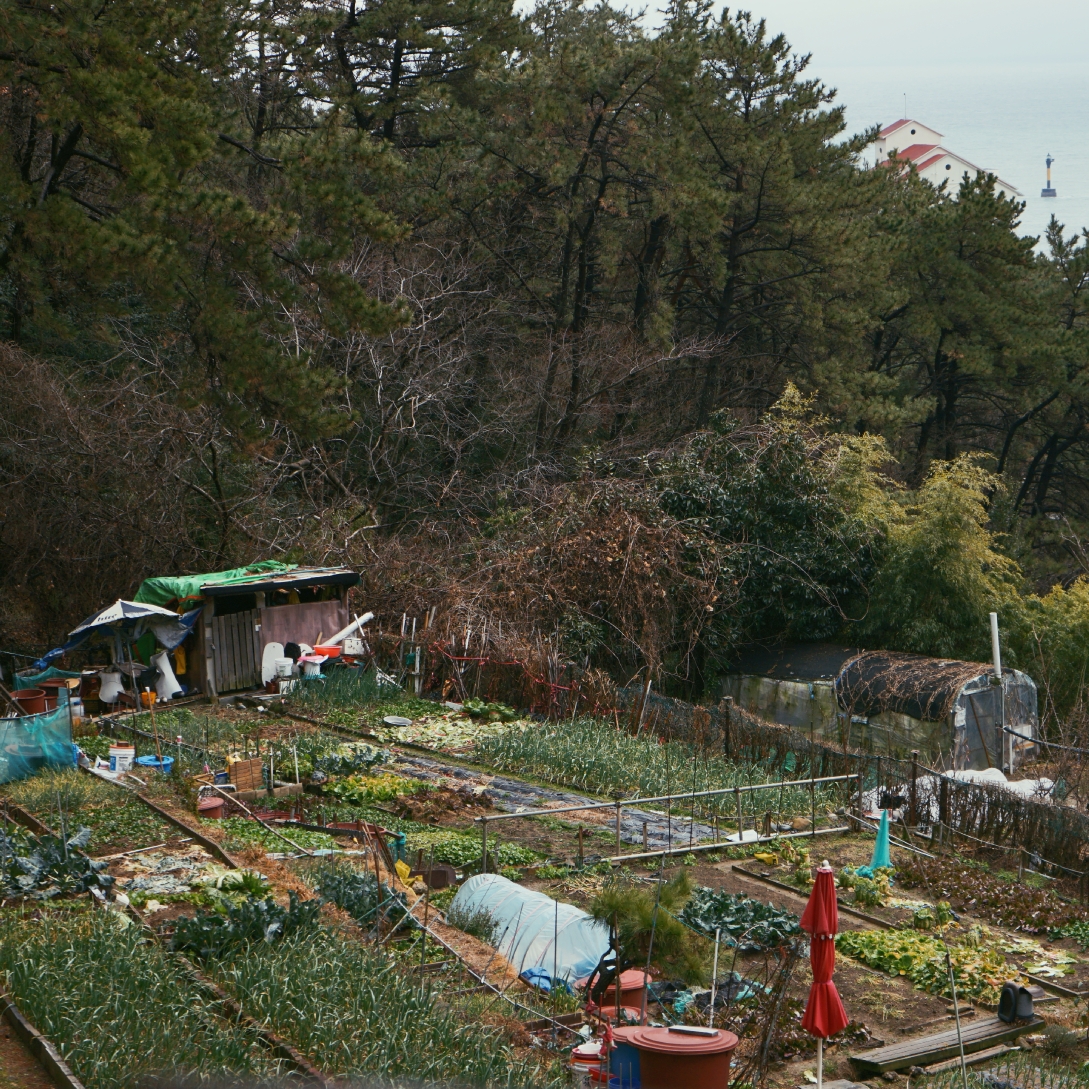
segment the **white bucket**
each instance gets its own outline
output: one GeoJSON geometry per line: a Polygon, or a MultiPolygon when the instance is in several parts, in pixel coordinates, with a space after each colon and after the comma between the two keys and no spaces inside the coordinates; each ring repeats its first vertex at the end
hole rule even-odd
{"type": "Polygon", "coordinates": [[[278,678],[287,679],[291,677],[294,665],[294,661],[289,657],[282,657],[275,660],[276,675],[278,678]]]}
{"type": "Polygon", "coordinates": [[[109,748],[109,771],[116,773],[127,772],[131,770],[135,756],[135,746],[116,745],[109,748]]]}

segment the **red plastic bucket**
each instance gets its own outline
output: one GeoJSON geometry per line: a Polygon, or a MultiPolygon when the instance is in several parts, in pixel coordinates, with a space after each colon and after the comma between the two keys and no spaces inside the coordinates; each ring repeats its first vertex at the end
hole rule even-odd
{"type": "Polygon", "coordinates": [[[46,710],[46,692],[40,688],[30,688],[13,691],[12,695],[22,710],[23,715],[43,714],[46,710]]]}
{"type": "Polygon", "coordinates": [[[686,1025],[669,1028],[636,1027],[628,1035],[629,1042],[639,1051],[641,1089],[675,1089],[680,1086],[690,1089],[724,1089],[728,1086],[731,1056],[738,1043],[737,1035],[724,1030],[690,1029],[686,1025]]]}

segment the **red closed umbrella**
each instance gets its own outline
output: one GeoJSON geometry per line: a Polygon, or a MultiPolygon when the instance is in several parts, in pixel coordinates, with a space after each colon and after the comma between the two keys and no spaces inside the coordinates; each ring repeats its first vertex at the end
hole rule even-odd
{"type": "Polygon", "coordinates": [[[811,935],[810,955],[813,980],[802,1021],[802,1028],[818,1039],[818,1089],[823,1080],[823,1039],[838,1034],[848,1023],[848,1018],[832,979],[835,961],[835,936],[838,931],[838,914],[833,871],[826,860],[817,871],[815,884],[799,925],[811,935]]]}

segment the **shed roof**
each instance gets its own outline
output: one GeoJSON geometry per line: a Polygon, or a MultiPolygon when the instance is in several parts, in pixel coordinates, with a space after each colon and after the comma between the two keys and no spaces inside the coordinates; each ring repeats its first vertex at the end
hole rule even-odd
{"type": "Polygon", "coordinates": [[[246,593],[284,588],[301,588],[309,586],[335,584],[352,586],[361,580],[357,573],[345,567],[301,567],[276,561],[261,561],[244,567],[218,572],[181,576],[168,576],[145,579],[141,584],[133,601],[163,606],[204,597],[236,593],[246,593]]]}
{"type": "Polygon", "coordinates": [[[964,685],[992,670],[992,666],[984,663],[933,658],[917,654],[889,651],[866,651],[852,658],[844,664],[835,681],[836,700],[842,709],[852,714],[869,715],[891,710],[925,720],[936,721],[947,717],[964,685]]]}

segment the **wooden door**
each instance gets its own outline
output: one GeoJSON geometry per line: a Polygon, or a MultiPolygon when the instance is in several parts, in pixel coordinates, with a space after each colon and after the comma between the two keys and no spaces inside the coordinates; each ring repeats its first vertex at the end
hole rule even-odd
{"type": "Polygon", "coordinates": [[[218,693],[259,686],[261,675],[261,649],[259,612],[255,609],[212,618],[213,653],[215,666],[215,686],[218,693]]]}

